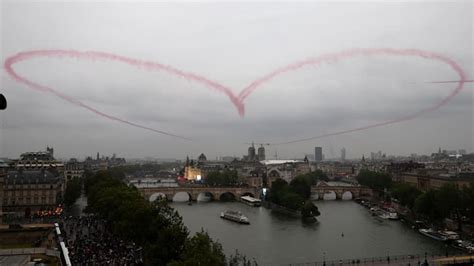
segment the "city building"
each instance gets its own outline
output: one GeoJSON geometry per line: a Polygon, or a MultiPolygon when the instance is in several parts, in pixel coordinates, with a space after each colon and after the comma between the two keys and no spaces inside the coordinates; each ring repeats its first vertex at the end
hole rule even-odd
{"type": "Polygon", "coordinates": [[[63,173],[54,168],[47,169],[35,170],[21,168],[13,170],[9,170],[4,178],[3,185],[3,212],[17,216],[23,216],[27,217],[37,212],[47,210],[54,211],[62,201],[64,190],[64,180],[63,173]]]}
{"type": "Polygon", "coordinates": [[[190,162],[189,157],[187,157],[184,169],[184,179],[188,181],[197,181],[201,180],[202,176],[201,170],[198,166],[197,163],[196,165],[192,159],[190,162]]]}
{"type": "Polygon", "coordinates": [[[340,177],[347,177],[355,174],[355,167],[352,163],[348,162],[339,162],[334,161],[330,162],[324,162],[318,165],[318,169],[321,170],[327,174],[329,178],[340,177]]]}
{"type": "Polygon", "coordinates": [[[2,224],[3,220],[3,214],[2,207],[4,199],[4,181],[5,179],[8,166],[8,165],[4,160],[0,159],[0,224],[2,224]]]}
{"type": "Polygon", "coordinates": [[[111,157],[107,156],[104,156],[100,157],[100,155],[97,151],[96,159],[94,159],[90,156],[86,158],[83,164],[84,171],[85,170],[86,170],[94,172],[101,170],[107,170],[108,168],[117,166],[126,165],[127,161],[123,158],[117,158],[115,153],[111,157]]]}
{"type": "Polygon", "coordinates": [[[345,161],[346,159],[346,149],[343,147],[341,150],[341,161],[345,161]]]}
{"type": "Polygon", "coordinates": [[[84,163],[76,161],[78,160],[76,159],[70,159],[65,165],[65,177],[66,183],[73,179],[78,178],[82,178],[84,175],[84,163]]]}
{"type": "Polygon", "coordinates": [[[260,161],[265,160],[266,156],[265,155],[265,149],[262,144],[258,149],[258,160],[260,161]]]}
{"type": "Polygon", "coordinates": [[[247,160],[251,161],[259,159],[256,156],[254,144],[251,144],[253,145],[248,148],[248,153],[247,160]]]}
{"type": "Polygon", "coordinates": [[[15,160],[12,160],[11,165],[17,169],[22,168],[26,170],[36,170],[53,168],[60,172],[64,172],[64,163],[57,161],[54,157],[54,149],[47,147],[47,151],[32,152],[28,152],[21,154],[19,159],[15,160]]]}
{"type": "Polygon", "coordinates": [[[289,183],[294,178],[299,175],[304,174],[311,172],[311,168],[308,161],[294,160],[266,160],[261,163],[266,166],[267,185],[270,187],[273,181],[279,178],[283,179],[289,183]]]}
{"type": "Polygon", "coordinates": [[[315,147],[315,153],[314,157],[316,162],[321,162],[323,160],[322,147],[315,147]]]}

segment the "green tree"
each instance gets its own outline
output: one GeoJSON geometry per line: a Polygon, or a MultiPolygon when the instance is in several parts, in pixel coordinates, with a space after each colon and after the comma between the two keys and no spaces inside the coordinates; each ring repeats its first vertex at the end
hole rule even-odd
{"type": "Polygon", "coordinates": [[[462,204],[465,209],[464,215],[465,215],[472,220],[474,220],[474,183],[471,183],[470,186],[462,188],[462,198],[461,196],[462,204]]]}
{"type": "Polygon", "coordinates": [[[422,193],[422,192],[415,187],[409,184],[405,183],[398,183],[393,186],[391,190],[391,195],[395,198],[399,200],[400,204],[401,204],[411,209],[414,207],[416,198],[422,193]]]}
{"type": "Polygon", "coordinates": [[[206,231],[201,230],[201,232],[197,232],[194,236],[186,241],[184,251],[182,255],[182,259],[179,261],[173,261],[167,265],[174,266],[194,266],[200,265],[204,266],[211,265],[226,265],[226,258],[223,252],[223,249],[221,244],[212,240],[206,231]]]}
{"type": "Polygon", "coordinates": [[[419,195],[415,201],[415,212],[424,215],[428,218],[432,220],[438,220],[442,217],[441,216],[436,206],[436,195],[435,191],[431,190],[419,195]]]}
{"type": "Polygon", "coordinates": [[[209,172],[205,180],[206,184],[213,187],[222,187],[226,186],[226,187],[239,185],[238,184],[238,174],[236,170],[226,170],[222,172],[218,171],[209,172]]]}
{"type": "Polygon", "coordinates": [[[290,182],[289,186],[291,191],[299,195],[304,199],[306,199],[310,198],[311,194],[311,179],[308,178],[304,176],[300,176],[295,178],[290,182]]]}
{"type": "Polygon", "coordinates": [[[302,217],[304,218],[311,217],[315,217],[320,215],[320,213],[318,207],[311,201],[307,200],[301,210],[302,217]]]}
{"type": "Polygon", "coordinates": [[[231,255],[228,261],[228,265],[231,266],[256,266],[258,265],[256,261],[254,260],[252,261],[249,259],[244,255],[238,252],[236,249],[235,254],[231,255]]]}
{"type": "Polygon", "coordinates": [[[390,175],[383,173],[375,172],[367,170],[361,170],[357,177],[356,177],[358,182],[362,185],[366,186],[378,191],[383,191],[390,188],[392,184],[392,181],[390,175]]]}
{"type": "Polygon", "coordinates": [[[64,196],[64,202],[66,206],[70,206],[74,204],[81,194],[82,184],[80,179],[79,178],[76,178],[69,180],[66,185],[66,188],[64,196]]]}
{"type": "Polygon", "coordinates": [[[113,233],[126,240],[132,240],[143,247],[144,262],[148,265],[164,265],[173,260],[179,260],[184,250],[184,245],[188,235],[187,229],[183,224],[181,216],[164,201],[160,201],[153,203],[146,201],[135,188],[129,187],[110,174],[110,172],[100,172],[87,180],[89,188],[87,193],[88,197],[88,202],[87,211],[93,213],[106,220],[113,233]]]}

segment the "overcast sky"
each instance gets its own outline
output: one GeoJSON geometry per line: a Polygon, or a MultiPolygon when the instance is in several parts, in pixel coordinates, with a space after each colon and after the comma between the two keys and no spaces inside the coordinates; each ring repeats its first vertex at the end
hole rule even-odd
{"type": "MultiPolygon", "coordinates": [[[[195,82],[158,71],[147,71],[111,61],[58,58],[35,58],[14,65],[15,71],[28,79],[55,89],[103,112],[145,126],[191,138],[187,141],[136,128],[101,117],[83,108],[71,104],[51,94],[36,91],[12,79],[2,66],[0,91],[9,99],[8,109],[0,112],[0,157],[18,157],[21,152],[44,150],[47,145],[54,147],[58,158],[83,157],[97,153],[133,157],[183,158],[188,155],[195,158],[202,152],[210,158],[227,155],[244,155],[250,141],[277,143],[345,130],[399,118],[435,104],[451,93],[457,84],[433,84],[426,81],[458,80],[456,73],[444,63],[417,57],[380,56],[360,56],[285,73],[264,84],[244,101],[246,112],[242,118],[226,96],[195,82]]],[[[368,2],[258,3],[130,3],[53,1],[1,1],[1,61],[19,52],[43,49],[58,49],[107,52],[142,60],[157,62],[200,75],[231,88],[236,95],[253,81],[280,67],[309,58],[355,48],[411,48],[439,53],[454,60],[464,69],[468,79],[474,79],[473,1],[368,2]]],[[[463,90],[447,104],[412,120],[357,132],[293,144],[267,147],[267,157],[291,158],[314,152],[314,146],[322,146],[326,157],[339,157],[341,148],[346,147],[348,158],[357,158],[379,150],[388,154],[428,154],[439,149],[464,149],[473,153],[473,83],[466,83],[463,90]]]]}

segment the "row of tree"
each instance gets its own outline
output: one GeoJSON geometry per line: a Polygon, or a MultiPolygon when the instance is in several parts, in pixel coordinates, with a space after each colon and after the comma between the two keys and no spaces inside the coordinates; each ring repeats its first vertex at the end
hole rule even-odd
{"type": "Polygon", "coordinates": [[[238,174],[236,170],[226,170],[221,172],[219,171],[210,172],[207,176],[205,180],[205,183],[213,187],[230,187],[239,185],[239,181],[238,174]]]}
{"type": "Polygon", "coordinates": [[[81,179],[76,177],[68,181],[67,182],[65,191],[64,196],[64,204],[69,207],[69,206],[73,205],[80,196],[81,195],[82,185],[81,179]]]}
{"type": "Polygon", "coordinates": [[[459,188],[453,183],[444,184],[440,189],[434,190],[429,190],[420,194],[415,200],[413,204],[415,213],[420,214],[431,220],[431,221],[440,222],[446,218],[450,218],[456,220],[460,227],[463,221],[468,219],[474,222],[474,186],[465,187],[459,188]]]}
{"type": "MultiPolygon", "coordinates": [[[[145,265],[226,265],[227,261],[220,244],[210,238],[208,234],[202,231],[189,238],[189,231],[184,225],[182,219],[178,212],[169,206],[166,201],[159,201],[151,203],[144,199],[136,188],[130,187],[108,171],[100,171],[95,174],[86,176],[85,187],[89,203],[85,212],[93,213],[106,220],[110,229],[118,236],[123,239],[133,241],[142,247],[145,265]]],[[[238,254],[229,261],[238,261],[234,265],[250,265],[250,262],[243,256],[238,254]]]]}
{"type": "Polygon", "coordinates": [[[379,192],[388,190],[391,188],[392,184],[392,180],[390,175],[386,173],[375,172],[373,171],[367,170],[363,169],[365,170],[361,170],[356,178],[359,184],[366,186],[374,190],[379,192]]]}
{"type": "Polygon", "coordinates": [[[474,221],[474,185],[459,187],[454,183],[447,183],[438,189],[431,189],[426,191],[422,191],[411,185],[406,183],[393,183],[389,174],[374,172],[366,170],[362,170],[357,177],[360,184],[367,186],[377,191],[384,191],[388,199],[392,197],[398,200],[400,204],[412,210],[415,215],[420,215],[435,223],[440,223],[446,218],[451,218],[457,220],[460,226],[464,220],[469,220],[474,221]]]}

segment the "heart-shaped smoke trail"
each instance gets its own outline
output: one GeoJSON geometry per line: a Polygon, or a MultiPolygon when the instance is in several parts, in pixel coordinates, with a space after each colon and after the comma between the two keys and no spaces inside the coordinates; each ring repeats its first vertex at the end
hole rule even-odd
{"type": "Polygon", "coordinates": [[[446,104],[462,90],[465,82],[473,82],[466,79],[464,71],[455,61],[443,55],[431,52],[415,49],[404,49],[378,48],[376,49],[353,49],[335,53],[324,54],[320,56],[299,61],[277,69],[262,77],[252,82],[236,96],[230,88],[202,76],[192,73],[183,71],[170,66],[150,61],[144,61],[110,53],[93,51],[57,50],[40,50],[21,52],[7,58],[4,64],[4,68],[10,77],[19,82],[39,91],[52,94],[70,103],[88,110],[100,116],[135,127],[178,138],[189,140],[188,138],[132,122],[100,111],[74,98],[49,87],[31,81],[15,72],[13,65],[19,62],[41,57],[66,57],[89,60],[105,60],[123,63],[149,71],[160,71],[201,84],[215,91],[226,95],[242,117],[245,113],[244,100],[261,86],[278,76],[292,72],[308,66],[317,66],[326,63],[331,63],[357,56],[369,57],[374,56],[381,56],[416,57],[432,60],[448,64],[459,77],[457,81],[435,81],[431,83],[458,83],[448,96],[427,108],[419,110],[414,113],[395,119],[336,132],[273,144],[287,144],[312,140],[325,137],[339,135],[400,122],[416,118],[424,113],[435,110],[446,104]]]}

